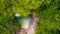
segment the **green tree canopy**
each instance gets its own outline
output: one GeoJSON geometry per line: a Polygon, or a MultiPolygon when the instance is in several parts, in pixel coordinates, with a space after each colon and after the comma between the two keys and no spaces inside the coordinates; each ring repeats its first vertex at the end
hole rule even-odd
{"type": "MultiPolygon", "coordinates": [[[[0,32],[1,34],[14,34],[14,33],[17,29],[19,29],[20,25],[19,23],[16,23],[14,22],[14,14],[17,13],[21,14],[22,16],[26,16],[30,14],[32,9],[33,10],[34,9],[35,10],[35,15],[36,15],[36,17],[39,17],[40,18],[40,22],[37,27],[36,34],[41,34],[42,33],[42,34],[48,34],[48,33],[51,33],[51,31],[54,31],[54,34],[56,32],[56,29],[60,30],[60,16],[59,15],[60,15],[60,0],[0,0],[0,32]],[[52,27],[51,27],[52,26],[52,27]],[[47,30],[47,31],[46,30],[47,30]],[[13,31],[13,32],[12,32],[13,31]],[[45,31],[46,31],[46,32],[45,31]]],[[[58,32],[57,32],[58,33],[58,32]]]]}

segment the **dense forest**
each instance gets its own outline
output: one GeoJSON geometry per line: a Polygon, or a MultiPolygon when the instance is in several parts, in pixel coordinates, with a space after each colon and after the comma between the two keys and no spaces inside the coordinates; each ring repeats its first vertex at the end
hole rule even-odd
{"type": "MultiPolygon", "coordinates": [[[[0,34],[14,34],[16,30],[20,29],[21,24],[20,24],[19,20],[15,19],[14,16],[15,13],[18,13],[25,17],[27,17],[31,12],[32,11],[34,10],[34,15],[38,18],[40,18],[40,21],[38,25],[37,26],[36,31],[35,29],[35,34],[60,34],[60,0],[0,0],[0,34]]],[[[20,20],[21,20],[21,19],[20,18],[20,20]]]]}

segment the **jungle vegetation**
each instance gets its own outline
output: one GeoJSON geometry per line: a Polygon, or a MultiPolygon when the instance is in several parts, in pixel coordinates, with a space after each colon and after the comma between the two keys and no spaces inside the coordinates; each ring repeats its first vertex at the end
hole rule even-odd
{"type": "Polygon", "coordinates": [[[34,13],[37,18],[40,18],[40,21],[38,25],[37,26],[36,31],[35,29],[35,34],[60,34],[60,0],[0,0],[0,34],[14,34],[16,30],[18,30],[20,28],[20,24],[16,19],[15,21],[14,14],[17,13],[21,14],[21,15],[26,17],[30,14],[33,9],[34,11],[34,13]]]}

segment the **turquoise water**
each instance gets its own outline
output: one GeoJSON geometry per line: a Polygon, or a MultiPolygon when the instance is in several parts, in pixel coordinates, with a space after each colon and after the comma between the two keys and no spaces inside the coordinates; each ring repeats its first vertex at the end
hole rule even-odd
{"type": "Polygon", "coordinates": [[[29,25],[33,25],[32,24],[34,20],[34,18],[30,17],[29,20],[29,25]]]}

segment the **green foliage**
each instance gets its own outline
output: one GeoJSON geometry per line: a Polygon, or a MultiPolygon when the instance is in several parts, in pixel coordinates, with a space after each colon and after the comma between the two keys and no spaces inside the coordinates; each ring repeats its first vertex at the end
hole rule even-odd
{"type": "Polygon", "coordinates": [[[40,18],[40,23],[39,23],[35,32],[35,34],[60,34],[59,31],[60,33],[60,15],[59,17],[60,13],[60,9],[59,11],[57,3],[53,5],[52,6],[53,2],[49,7],[44,10],[39,10],[41,11],[36,14],[39,14],[40,18]],[[57,30],[58,28],[59,32],[57,30]]]}
{"type": "Polygon", "coordinates": [[[21,27],[17,24],[15,24],[14,19],[14,14],[13,5],[9,3],[12,3],[8,0],[0,0],[0,34],[14,34],[17,29],[21,27]]]}
{"type": "Polygon", "coordinates": [[[13,7],[15,11],[16,12],[21,14],[25,16],[27,16],[29,14],[30,14],[31,9],[37,9],[39,7],[43,6],[45,4],[48,6],[50,4],[51,0],[11,0],[11,3],[13,3],[14,7],[13,7]],[[26,13],[27,13],[28,14],[26,14],[26,13]]]}
{"type": "Polygon", "coordinates": [[[33,8],[35,11],[35,16],[39,18],[40,18],[40,22],[37,27],[36,34],[58,34],[57,28],[59,31],[60,29],[60,0],[0,0],[0,34],[14,34],[15,31],[20,28],[21,24],[17,22],[16,24],[14,17],[14,14],[17,13],[21,14],[21,15],[26,17],[27,16],[32,12],[30,12],[33,8]]]}
{"type": "Polygon", "coordinates": [[[0,34],[10,34],[10,33],[7,29],[0,25],[0,34]]]}

